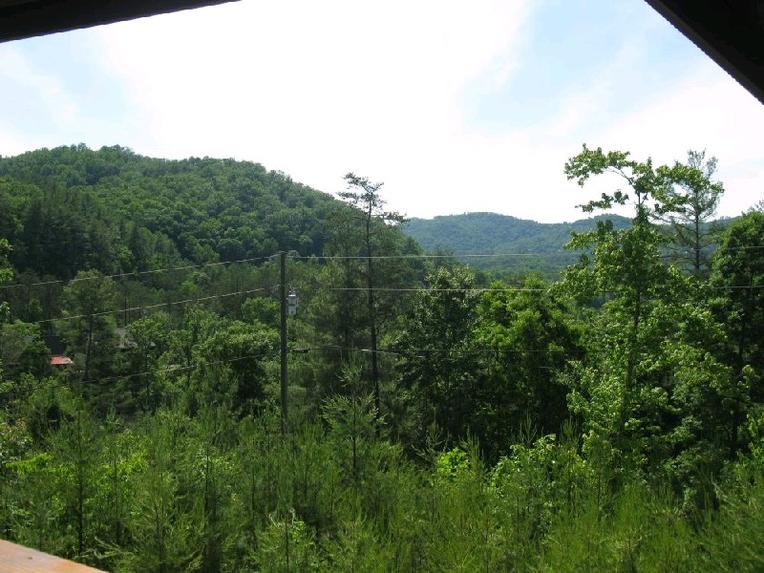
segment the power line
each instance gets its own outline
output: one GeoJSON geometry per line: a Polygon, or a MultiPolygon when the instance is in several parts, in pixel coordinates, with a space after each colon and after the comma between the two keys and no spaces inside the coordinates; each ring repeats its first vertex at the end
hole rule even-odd
{"type": "MultiPolygon", "coordinates": [[[[725,252],[735,250],[751,250],[764,249],[764,245],[747,245],[749,246],[728,247],[720,246],[716,246],[715,251],[725,252]]],[[[695,251],[687,251],[693,253],[695,251]]]]}
{"type": "Polygon", "coordinates": [[[77,277],[70,280],[58,279],[47,281],[43,281],[32,283],[17,283],[5,285],[0,285],[0,290],[25,287],[29,288],[39,286],[47,286],[57,284],[69,284],[94,280],[103,279],[125,278],[133,276],[139,276],[174,271],[197,269],[201,269],[211,267],[262,261],[271,259],[278,255],[269,255],[271,256],[258,257],[198,264],[170,267],[141,271],[136,271],[106,275],[100,275],[77,278],[77,277]]]}
{"type": "MultiPolygon", "coordinates": [[[[127,379],[168,372],[182,372],[192,370],[204,366],[210,366],[222,364],[226,364],[263,356],[261,353],[239,356],[234,358],[211,361],[203,361],[184,366],[180,365],[171,365],[167,367],[141,371],[128,374],[112,375],[104,377],[97,377],[84,380],[83,383],[91,383],[127,379]]],[[[320,349],[331,350],[346,350],[355,352],[370,353],[374,352],[371,348],[349,347],[338,345],[322,344],[324,345],[313,345],[303,350],[316,350],[320,349]]],[[[411,356],[419,358],[426,358],[426,356],[418,356],[416,352],[429,353],[437,351],[434,349],[424,350],[420,349],[416,349],[406,352],[387,349],[377,349],[376,352],[380,354],[407,356],[411,356]]],[[[477,348],[470,351],[496,354],[494,350],[477,348]]],[[[453,357],[454,361],[458,358],[453,357]]]]}
{"type": "MultiPolygon", "coordinates": [[[[370,354],[375,352],[384,355],[402,356],[424,360],[428,358],[427,354],[431,354],[441,351],[445,353],[450,351],[446,349],[412,349],[408,351],[400,351],[388,349],[378,349],[375,351],[369,348],[349,347],[338,345],[316,345],[303,349],[306,351],[317,349],[328,350],[357,352],[370,354]]],[[[485,354],[493,356],[500,362],[502,358],[506,358],[500,349],[480,348],[471,348],[466,351],[469,354],[485,354]]],[[[556,370],[560,369],[561,365],[535,365],[538,370],[556,370]]],[[[450,362],[464,362],[464,356],[449,356],[441,359],[450,362]]],[[[531,349],[522,351],[525,353],[545,353],[545,351],[531,349]]]]}
{"type": "Polygon", "coordinates": [[[412,254],[390,255],[372,255],[371,257],[360,255],[347,256],[339,255],[305,256],[293,255],[289,255],[289,258],[300,260],[365,260],[369,258],[374,259],[424,259],[453,258],[471,258],[494,257],[509,257],[548,256],[560,254],[577,254],[570,251],[546,251],[548,252],[530,253],[479,253],[457,254],[412,254]]]}
{"type": "MultiPolygon", "coordinates": [[[[369,258],[374,259],[453,259],[478,258],[533,257],[541,258],[565,255],[576,256],[581,254],[580,251],[568,250],[557,251],[502,253],[473,253],[374,255],[370,257],[359,255],[348,256],[340,255],[316,255],[304,256],[291,254],[287,257],[296,260],[365,260],[369,258]]],[[[197,264],[186,265],[139,271],[75,278],[69,280],[59,279],[29,283],[17,283],[0,285],[0,291],[15,288],[45,286],[60,284],[69,284],[100,279],[126,278],[175,271],[198,269],[244,263],[258,262],[272,259],[280,255],[274,255],[197,264]]],[[[716,247],[720,251],[764,249],[764,245],[751,245],[736,247],[716,247]]],[[[683,251],[675,251],[674,253],[658,255],[663,258],[672,258],[683,251]]]]}
{"type": "MultiPolygon", "coordinates": [[[[476,288],[439,288],[417,287],[372,287],[371,290],[379,292],[474,292],[478,293],[489,292],[548,292],[551,287],[547,288],[522,287],[476,288]]],[[[722,285],[718,286],[708,286],[704,287],[716,290],[726,290],[730,289],[747,290],[745,289],[755,290],[764,288],[764,285],[722,285]]],[[[368,287],[327,287],[326,290],[356,292],[365,292],[369,290],[368,287]]],[[[613,290],[597,291],[601,294],[606,294],[618,292],[613,290]]]]}
{"type": "MultiPolygon", "coordinates": [[[[122,313],[130,313],[177,305],[196,303],[233,296],[250,294],[269,290],[265,288],[258,288],[231,292],[203,297],[192,298],[146,305],[100,311],[91,313],[51,318],[28,322],[28,324],[41,324],[122,313]]],[[[417,287],[372,287],[371,291],[378,292],[404,293],[433,292],[462,293],[511,292],[549,292],[549,288],[522,287],[478,288],[439,288],[417,287]]],[[[728,285],[726,286],[709,286],[705,287],[715,290],[756,290],[764,288],[764,285],[728,285]]],[[[368,292],[368,287],[327,287],[326,290],[345,292],[368,292]]],[[[615,291],[601,291],[600,294],[607,294],[615,291]]]]}
{"type": "Polygon", "coordinates": [[[532,292],[546,292],[549,288],[519,287],[481,288],[439,288],[417,287],[373,287],[369,289],[366,287],[327,287],[327,290],[342,291],[358,291],[365,292],[369,290],[380,292],[479,292],[504,292],[509,291],[532,292]]]}
{"type": "MultiPolygon", "coordinates": [[[[423,359],[432,354],[445,354],[452,353],[454,349],[442,347],[426,349],[414,348],[406,350],[400,350],[388,348],[380,348],[376,349],[376,353],[414,357],[423,359]]],[[[352,347],[330,344],[319,344],[301,348],[301,350],[326,349],[345,350],[366,353],[371,353],[375,352],[373,349],[365,347],[352,347]]],[[[506,349],[501,349],[483,345],[473,345],[463,350],[468,354],[481,353],[488,354],[500,357],[509,351],[506,349]]],[[[522,353],[545,354],[549,352],[547,349],[522,349],[522,353]]],[[[515,351],[510,348],[510,352],[515,351]]]]}
{"type": "MultiPolygon", "coordinates": [[[[449,259],[482,258],[523,257],[536,257],[540,258],[564,255],[577,256],[582,254],[581,249],[566,249],[553,251],[533,252],[491,253],[461,253],[439,254],[410,254],[388,255],[373,255],[369,257],[362,255],[288,255],[288,258],[299,260],[365,260],[369,258],[373,259],[449,259]]],[[[715,247],[719,251],[764,249],[764,245],[751,245],[736,247],[715,247]]],[[[656,255],[662,258],[670,258],[679,253],[695,253],[690,250],[676,250],[671,253],[656,255]]]]}
{"type": "Polygon", "coordinates": [[[92,317],[129,312],[133,312],[158,308],[181,304],[186,304],[200,302],[228,297],[238,295],[249,294],[269,290],[264,288],[258,288],[225,293],[204,297],[179,300],[134,307],[95,312],[93,313],[68,316],[57,318],[53,318],[35,321],[28,324],[38,324],[92,317]]]}
{"type": "Polygon", "coordinates": [[[208,366],[235,362],[252,358],[262,356],[262,353],[241,356],[229,359],[225,359],[214,361],[209,361],[199,362],[185,366],[177,365],[172,365],[168,367],[121,375],[113,375],[106,377],[91,378],[82,382],[85,383],[90,383],[114,380],[126,379],[166,372],[181,372],[195,369],[204,366],[208,366]]]}

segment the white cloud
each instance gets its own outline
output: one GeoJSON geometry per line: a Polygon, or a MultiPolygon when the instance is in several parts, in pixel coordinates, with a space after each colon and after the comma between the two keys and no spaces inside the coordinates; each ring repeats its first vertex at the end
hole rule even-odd
{"type": "MultiPolygon", "coordinates": [[[[46,71],[42,71],[33,66],[19,49],[15,43],[0,44],[0,83],[6,86],[10,86],[34,99],[36,106],[37,113],[43,116],[44,120],[60,128],[67,128],[75,125],[79,117],[79,109],[77,103],[71,98],[55,75],[46,71]]],[[[16,105],[29,104],[29,102],[16,101],[16,105]]]]}
{"type": "Polygon", "coordinates": [[[656,162],[667,163],[684,160],[688,149],[704,149],[719,159],[718,177],[724,182],[726,190],[720,206],[719,214],[728,216],[737,215],[758,200],[764,190],[764,165],[761,142],[764,131],[764,106],[708,59],[665,92],[657,94],[639,111],[621,119],[589,141],[594,144],[631,150],[637,158],[652,156],[656,162]]]}
{"type": "MultiPolygon", "coordinates": [[[[631,150],[638,159],[650,154],[661,163],[683,158],[687,148],[706,148],[720,159],[719,175],[728,187],[720,212],[733,215],[756,201],[764,189],[764,171],[759,140],[764,130],[764,107],[702,55],[696,65],[654,94],[625,106],[618,95],[640,85],[640,75],[651,73],[644,46],[648,36],[625,37],[622,48],[592,64],[600,73],[561,88],[558,111],[541,122],[522,129],[510,126],[485,131],[471,124],[465,114],[465,94],[476,81],[485,86],[512,86],[518,61],[533,61],[525,42],[535,3],[525,0],[438,1],[358,3],[350,0],[269,2],[245,1],[72,33],[72,42],[98,47],[92,54],[106,81],[117,81],[129,102],[127,110],[114,104],[110,126],[88,118],[52,71],[34,69],[20,52],[2,47],[0,78],[43,98],[42,111],[56,120],[46,144],[73,132],[92,145],[111,142],[129,146],[141,153],[163,157],[212,156],[254,160],[327,192],[341,190],[343,174],[349,170],[386,182],[385,193],[392,207],[415,216],[490,210],[545,221],[573,220],[581,215],[574,207],[589,196],[563,177],[563,164],[583,144],[631,150]]],[[[0,128],[0,149],[9,154],[31,142],[0,128]]]]}
{"type": "Polygon", "coordinates": [[[465,187],[452,183],[471,179],[467,171],[481,161],[464,126],[460,104],[464,84],[482,73],[506,74],[517,53],[514,47],[528,14],[525,2],[484,1],[476,2],[397,2],[359,5],[356,1],[272,3],[246,2],[106,28],[101,33],[107,64],[126,79],[145,119],[146,135],[132,143],[139,151],[163,155],[223,155],[256,160],[327,191],[339,190],[344,172],[352,170],[386,181],[390,203],[409,212],[431,213],[457,200],[465,187]],[[452,197],[443,202],[443,190],[452,197]]]}
{"type": "Polygon", "coordinates": [[[0,44],[0,83],[3,87],[0,97],[0,104],[5,112],[0,121],[0,155],[11,156],[45,145],[45,138],[40,136],[41,132],[48,130],[52,132],[71,129],[79,123],[80,111],[76,101],[67,92],[55,74],[34,66],[25,55],[19,42],[0,44]],[[34,118],[36,125],[28,126],[19,117],[34,118]]]}
{"type": "Polygon", "coordinates": [[[28,141],[20,137],[15,131],[0,123],[0,155],[11,156],[16,155],[33,148],[33,145],[28,141]]]}

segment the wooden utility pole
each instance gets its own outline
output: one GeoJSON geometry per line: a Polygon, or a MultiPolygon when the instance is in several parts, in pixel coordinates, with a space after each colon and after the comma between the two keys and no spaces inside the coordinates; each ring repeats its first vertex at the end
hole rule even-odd
{"type": "Polygon", "coordinates": [[[287,365],[287,310],[286,269],[287,253],[281,250],[280,255],[280,362],[281,369],[280,374],[280,393],[281,415],[281,429],[282,433],[286,433],[287,427],[287,416],[288,412],[287,405],[288,378],[287,365]]]}

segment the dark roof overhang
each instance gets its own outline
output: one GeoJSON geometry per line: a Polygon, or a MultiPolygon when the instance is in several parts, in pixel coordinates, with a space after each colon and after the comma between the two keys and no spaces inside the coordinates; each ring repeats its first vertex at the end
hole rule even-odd
{"type": "Polygon", "coordinates": [[[181,10],[225,3],[233,0],[0,0],[0,42],[19,39],[82,28],[181,10]]]}
{"type": "Polygon", "coordinates": [[[700,48],[764,104],[764,0],[646,0],[650,5],[700,48]]]}

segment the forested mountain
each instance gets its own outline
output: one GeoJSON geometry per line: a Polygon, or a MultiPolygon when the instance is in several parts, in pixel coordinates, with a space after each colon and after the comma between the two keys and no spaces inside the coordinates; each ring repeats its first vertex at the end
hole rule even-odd
{"type": "Polygon", "coordinates": [[[590,231],[595,227],[597,220],[611,219],[615,227],[621,229],[630,225],[629,219],[616,215],[602,215],[569,223],[559,223],[547,224],[494,213],[473,212],[459,215],[437,216],[431,219],[411,218],[401,229],[415,239],[429,252],[441,251],[459,254],[523,254],[523,256],[491,257],[477,257],[458,259],[479,269],[500,269],[515,274],[522,274],[529,271],[538,272],[549,278],[555,278],[566,266],[575,262],[578,256],[576,252],[564,251],[564,247],[570,240],[572,231],[580,233],[590,231]]]}
{"type": "MultiPolygon", "coordinates": [[[[532,272],[537,273],[548,279],[557,279],[567,266],[575,263],[580,255],[580,251],[564,249],[574,234],[586,233],[595,229],[598,221],[611,221],[615,229],[624,229],[631,225],[631,220],[623,216],[612,214],[602,214],[568,223],[542,223],[494,213],[475,212],[458,215],[437,216],[431,219],[411,218],[401,228],[404,233],[412,237],[428,252],[442,252],[455,254],[457,260],[475,268],[490,271],[494,275],[508,279],[532,272]],[[458,254],[473,255],[496,255],[490,256],[459,257],[458,254]]],[[[732,219],[720,219],[715,221],[704,221],[701,227],[704,237],[719,233],[732,219]]],[[[665,256],[674,256],[677,261],[686,259],[673,244],[668,243],[663,249],[665,256]]],[[[665,220],[660,226],[668,237],[677,232],[670,220],[665,220]]],[[[714,244],[704,239],[702,258],[707,261],[714,244]]]]}
{"type": "Polygon", "coordinates": [[[120,147],[105,147],[96,151],[82,145],[39,150],[0,160],[0,235],[12,243],[11,261],[17,270],[68,279],[83,269],[96,269],[108,274],[176,265],[182,262],[202,263],[268,256],[280,250],[293,250],[303,255],[322,254],[326,240],[326,225],[331,211],[343,204],[329,195],[294,182],[283,173],[268,171],[259,164],[229,160],[191,158],[180,161],[147,158],[120,147]]]}
{"type": "MultiPolygon", "coordinates": [[[[580,184],[609,170],[623,177],[623,187],[581,207],[585,214],[606,213],[616,203],[632,214],[627,221],[601,215],[575,224],[572,263],[553,281],[515,268],[508,280],[493,280],[448,256],[430,255],[400,230],[401,215],[387,211],[377,183],[350,172],[338,200],[251,163],[211,159],[173,161],[145,158],[118,147],[93,151],[79,145],[0,159],[0,537],[106,569],[126,573],[150,572],[581,571],[760,571],[764,562],[764,329],[764,212],[754,209],[715,233],[707,226],[723,188],[701,153],[686,163],[657,166],[622,152],[584,148],[564,165],[566,175],[580,184]]],[[[454,251],[552,252],[569,240],[568,228],[514,220],[494,234],[505,218],[480,213],[459,218],[446,233],[464,241],[454,251]]]]}
{"type": "Polygon", "coordinates": [[[616,228],[627,228],[630,224],[630,219],[617,215],[600,215],[596,217],[578,220],[571,223],[542,223],[494,213],[474,212],[457,215],[437,216],[431,219],[413,218],[408,220],[402,229],[418,240],[426,250],[446,249],[458,253],[537,252],[546,253],[559,251],[570,238],[572,232],[587,232],[593,229],[597,220],[611,219],[616,228]]]}

